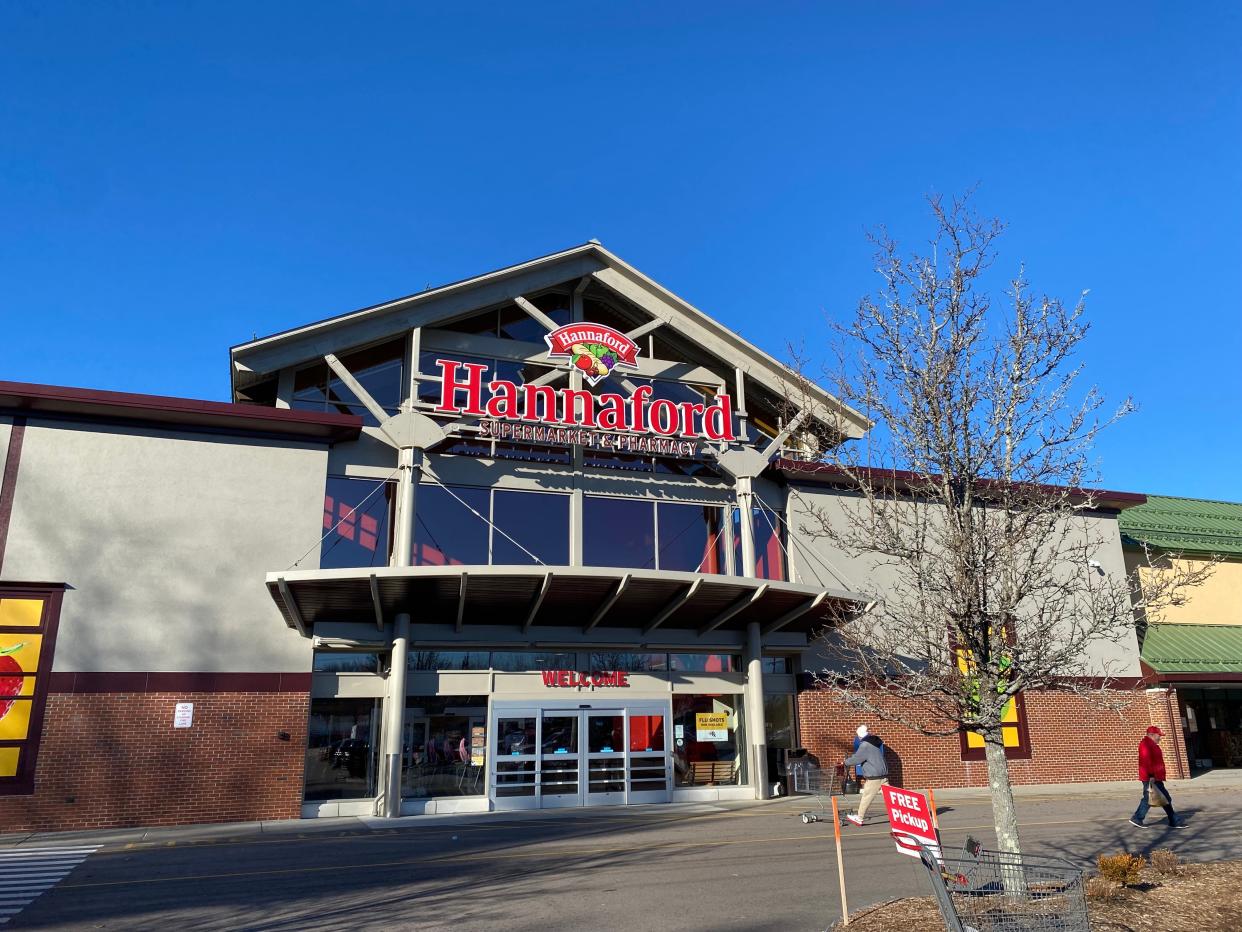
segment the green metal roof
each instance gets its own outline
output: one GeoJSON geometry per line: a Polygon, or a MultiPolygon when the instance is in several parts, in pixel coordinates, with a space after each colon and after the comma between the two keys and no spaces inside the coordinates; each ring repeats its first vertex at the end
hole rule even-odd
{"type": "Polygon", "coordinates": [[[1177,673],[1242,673],[1242,626],[1179,624],[1160,624],[1149,626],[1141,651],[1142,660],[1162,674],[1177,673]]]}
{"type": "Polygon", "coordinates": [[[1126,509],[1119,514],[1119,527],[1122,535],[1131,542],[1143,542],[1160,549],[1226,555],[1242,555],[1242,504],[1217,501],[1149,495],[1145,504],[1126,509]]]}

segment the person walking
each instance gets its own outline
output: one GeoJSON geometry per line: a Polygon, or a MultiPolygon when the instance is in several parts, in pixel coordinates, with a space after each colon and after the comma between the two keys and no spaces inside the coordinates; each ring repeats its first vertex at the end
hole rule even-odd
{"type": "Polygon", "coordinates": [[[1166,771],[1160,741],[1164,734],[1159,727],[1152,725],[1147,729],[1146,734],[1139,745],[1138,758],[1139,778],[1143,785],[1143,793],[1139,804],[1134,814],[1130,819],[1130,823],[1138,827],[1144,827],[1144,821],[1153,802],[1162,806],[1168,818],[1169,827],[1184,828],[1184,823],[1176,814],[1172,805],[1171,797],[1165,786],[1166,771]]]}
{"type": "Polygon", "coordinates": [[[864,781],[857,812],[846,816],[848,822],[856,826],[863,826],[867,811],[883,785],[887,784],[888,770],[881,739],[869,732],[867,725],[860,725],[856,732],[859,740],[856,751],[844,761],[845,769],[856,765],[864,781]]]}

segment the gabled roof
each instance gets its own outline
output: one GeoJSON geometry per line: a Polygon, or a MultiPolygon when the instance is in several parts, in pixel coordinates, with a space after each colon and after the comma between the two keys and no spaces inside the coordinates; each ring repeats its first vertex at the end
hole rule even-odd
{"type": "Polygon", "coordinates": [[[1145,543],[1159,549],[1223,555],[1242,555],[1242,503],[1237,503],[1154,495],[1148,496],[1146,504],[1124,511],[1119,522],[1120,530],[1129,543],[1145,543]]]}
{"type": "MultiPolygon", "coordinates": [[[[599,244],[591,242],[533,260],[237,345],[230,349],[233,390],[281,369],[390,337],[414,328],[437,326],[488,308],[587,276],[653,317],[666,320],[672,328],[707,352],[729,362],[779,397],[796,396],[805,390],[792,370],[632,267],[599,244]]],[[[842,421],[846,436],[859,437],[871,427],[869,420],[828,393],[812,385],[813,400],[842,421]]]]}

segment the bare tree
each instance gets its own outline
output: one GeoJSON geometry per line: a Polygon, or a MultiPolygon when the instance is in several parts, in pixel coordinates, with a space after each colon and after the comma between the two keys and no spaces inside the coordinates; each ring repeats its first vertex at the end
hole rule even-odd
{"type": "Polygon", "coordinates": [[[877,422],[869,439],[841,446],[829,430],[817,445],[842,478],[843,493],[832,508],[803,501],[805,532],[850,555],[867,559],[886,580],[876,604],[827,636],[822,685],[848,706],[932,737],[974,732],[983,739],[998,847],[1018,852],[1019,834],[1003,738],[1004,715],[1015,697],[1027,690],[1068,689],[1101,702],[1118,699],[1106,645],[1133,637],[1136,608],[1150,620],[1183,586],[1196,584],[1209,572],[1183,572],[1164,564],[1141,592],[1121,572],[1105,573],[1099,559],[1116,545],[1115,522],[1100,519],[1092,450],[1099,431],[1132,410],[1128,400],[1110,412],[1094,387],[1076,395],[1081,366],[1073,358],[1088,331],[1082,298],[1072,305],[1033,292],[1021,271],[1009,284],[1005,301],[994,306],[984,286],[1002,224],[977,217],[965,199],[930,198],[937,230],[925,254],[906,257],[886,234],[872,236],[882,288],[861,301],[852,319],[836,326],[839,358],[829,375],[838,395],[877,422]]]}

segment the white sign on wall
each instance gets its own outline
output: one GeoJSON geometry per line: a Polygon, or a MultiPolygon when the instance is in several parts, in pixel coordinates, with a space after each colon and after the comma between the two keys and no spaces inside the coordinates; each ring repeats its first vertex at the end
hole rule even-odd
{"type": "Polygon", "coordinates": [[[191,728],[193,720],[193,712],[194,704],[191,702],[181,702],[175,704],[174,720],[173,724],[175,728],[191,728]]]}

